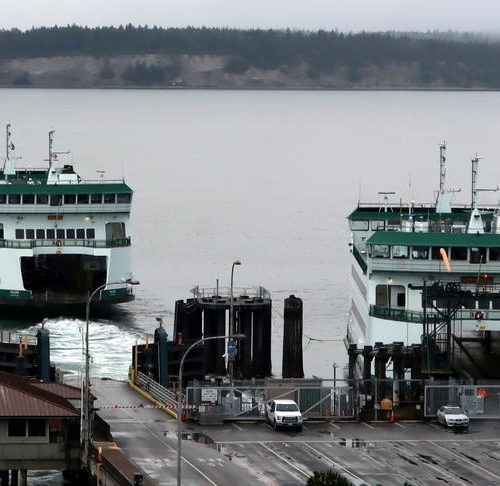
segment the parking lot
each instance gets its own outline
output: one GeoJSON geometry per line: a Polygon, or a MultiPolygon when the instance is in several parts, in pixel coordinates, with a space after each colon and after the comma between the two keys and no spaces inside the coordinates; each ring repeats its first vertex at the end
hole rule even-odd
{"type": "Polygon", "coordinates": [[[231,456],[250,468],[260,464],[260,472],[271,481],[266,484],[304,484],[307,477],[317,470],[331,468],[341,471],[355,484],[388,485],[421,485],[444,484],[461,485],[500,484],[500,426],[498,422],[474,421],[468,432],[448,430],[433,422],[425,423],[306,423],[301,433],[282,431],[275,432],[264,424],[230,424],[204,431],[212,438],[221,452],[226,456],[231,456]]]}
{"type": "MultiPolygon", "coordinates": [[[[301,431],[275,430],[264,422],[227,422],[222,425],[202,425],[192,422],[184,423],[183,444],[183,484],[194,485],[303,485],[315,471],[333,468],[344,473],[353,484],[388,485],[487,485],[500,484],[500,420],[472,420],[468,433],[446,429],[434,421],[422,422],[306,422],[301,431]]],[[[140,468],[161,485],[176,485],[176,421],[161,410],[148,408],[103,409],[100,413],[110,426],[117,445],[133,459],[140,468]]],[[[125,383],[118,382],[105,384],[107,393],[126,393],[128,402],[134,399],[139,403],[143,398],[133,396],[125,383]]],[[[98,383],[94,391],[100,392],[98,383]]]]}

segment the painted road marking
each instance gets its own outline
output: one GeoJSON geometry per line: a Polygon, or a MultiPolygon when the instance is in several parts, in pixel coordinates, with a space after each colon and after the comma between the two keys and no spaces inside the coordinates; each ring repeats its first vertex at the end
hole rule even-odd
{"type": "Polygon", "coordinates": [[[497,475],[486,469],[482,467],[478,464],[471,460],[469,460],[462,454],[458,454],[455,452],[449,449],[443,447],[436,442],[435,441],[431,441],[429,442],[453,456],[457,457],[460,461],[465,462],[474,467],[479,469],[484,472],[490,475],[499,480],[500,480],[500,476],[497,475]]]}
{"type": "Polygon", "coordinates": [[[336,467],[342,470],[346,474],[350,477],[355,479],[359,481],[364,484],[364,481],[359,477],[350,471],[339,463],[335,461],[317,449],[308,444],[304,444],[321,457],[330,462],[336,467]]]}
{"type": "Polygon", "coordinates": [[[283,455],[279,454],[271,448],[266,445],[265,443],[261,443],[262,446],[281,460],[297,471],[301,474],[307,479],[310,477],[310,473],[305,472],[301,469],[293,462],[285,458],[283,455]]]}

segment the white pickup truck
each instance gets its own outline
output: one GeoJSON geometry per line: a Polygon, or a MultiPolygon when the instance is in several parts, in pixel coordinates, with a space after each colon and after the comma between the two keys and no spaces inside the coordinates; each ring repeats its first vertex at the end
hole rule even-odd
{"type": "Polygon", "coordinates": [[[296,402],[292,400],[282,399],[275,399],[277,400],[272,400],[266,403],[266,409],[265,414],[267,423],[271,424],[275,429],[275,430],[281,427],[285,428],[294,428],[300,431],[302,428],[303,418],[299,408],[296,402]]]}

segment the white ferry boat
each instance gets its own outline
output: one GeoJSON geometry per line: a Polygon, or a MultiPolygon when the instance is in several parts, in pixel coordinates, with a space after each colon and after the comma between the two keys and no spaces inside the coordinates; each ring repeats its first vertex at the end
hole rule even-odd
{"type": "Polygon", "coordinates": [[[362,349],[397,343],[407,346],[422,345],[423,352],[438,351],[450,353],[450,348],[457,343],[480,342],[486,346],[500,329],[500,206],[487,207],[478,205],[478,195],[481,191],[498,189],[481,189],[477,187],[478,157],[472,159],[471,204],[451,205],[454,190],[445,188],[446,162],[445,153],[446,147],[443,143],[440,147],[440,181],[435,202],[426,204],[390,202],[395,193],[381,193],[381,204],[359,204],[348,217],[352,236],[351,247],[352,260],[351,275],[351,305],[347,329],[346,345],[362,349]]]}
{"type": "Polygon", "coordinates": [[[68,163],[60,166],[58,160],[63,153],[53,151],[54,130],[49,132],[48,165],[42,168],[17,168],[9,123],[6,128],[6,155],[3,169],[0,173],[0,305],[3,309],[58,310],[82,308],[93,291],[103,285],[102,291],[93,297],[92,304],[114,304],[134,300],[132,287],[126,283],[132,279],[130,255],[131,244],[129,223],[133,190],[123,181],[112,181],[101,178],[94,180],[83,180],[68,163]]]}

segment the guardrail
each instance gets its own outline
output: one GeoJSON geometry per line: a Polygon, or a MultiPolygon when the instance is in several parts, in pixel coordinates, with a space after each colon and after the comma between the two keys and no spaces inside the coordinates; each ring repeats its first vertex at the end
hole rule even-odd
{"type": "Polygon", "coordinates": [[[135,381],[135,385],[144,391],[160,403],[168,405],[172,405],[173,409],[178,410],[177,394],[166,388],[161,385],[152,378],[151,378],[139,371],[137,374],[135,381]]]}

